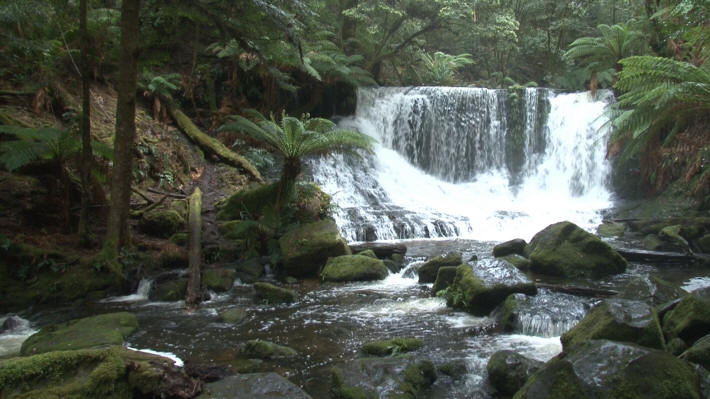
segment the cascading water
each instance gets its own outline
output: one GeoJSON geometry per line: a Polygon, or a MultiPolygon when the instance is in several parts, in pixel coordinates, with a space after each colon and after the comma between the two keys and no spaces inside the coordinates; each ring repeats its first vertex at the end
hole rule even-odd
{"type": "Polygon", "coordinates": [[[473,88],[422,87],[418,88],[372,88],[359,90],[356,116],[342,120],[341,125],[367,134],[379,140],[373,154],[358,158],[337,155],[314,160],[312,167],[313,179],[332,195],[338,207],[335,218],[344,236],[351,241],[404,239],[410,238],[462,237],[483,240],[503,240],[516,237],[529,238],[547,225],[562,220],[569,220],[589,228],[600,221],[598,211],[610,205],[610,194],[606,187],[609,169],[604,157],[609,127],[604,111],[612,96],[604,92],[598,100],[585,93],[559,94],[547,89],[497,90],[473,88]]]}

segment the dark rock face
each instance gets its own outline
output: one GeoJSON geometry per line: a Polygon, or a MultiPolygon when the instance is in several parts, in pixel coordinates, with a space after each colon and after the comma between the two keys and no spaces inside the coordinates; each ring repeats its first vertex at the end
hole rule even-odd
{"type": "Polygon", "coordinates": [[[244,399],[267,398],[312,399],[311,397],[297,386],[278,374],[272,372],[270,373],[263,373],[241,374],[228,377],[213,383],[205,384],[203,393],[196,398],[200,399],[244,399]]]}
{"type": "Polygon", "coordinates": [[[267,341],[257,339],[248,341],[245,344],[243,350],[244,355],[250,358],[266,360],[275,359],[287,359],[296,357],[299,354],[292,348],[267,341]]]}
{"type": "Polygon", "coordinates": [[[525,249],[525,253],[531,261],[531,270],[537,273],[554,276],[596,278],[607,275],[620,273],[626,270],[627,263],[625,259],[611,247],[592,234],[588,233],[573,223],[565,221],[551,225],[537,233],[525,249]]]}
{"type": "Polygon", "coordinates": [[[13,331],[18,329],[22,327],[24,323],[23,323],[21,319],[15,316],[9,316],[5,320],[0,327],[0,334],[13,331]]]}
{"type": "Polygon", "coordinates": [[[501,257],[513,254],[523,255],[527,242],[522,239],[515,239],[496,245],[493,249],[493,253],[494,257],[501,257]]]}
{"type": "Polygon", "coordinates": [[[461,254],[452,252],[443,256],[439,256],[427,261],[418,268],[419,279],[419,283],[433,283],[436,279],[437,273],[440,267],[447,266],[457,266],[462,264],[462,259],[461,254]]]}
{"type": "Polygon", "coordinates": [[[537,371],[543,366],[543,362],[527,358],[513,351],[506,350],[497,352],[491,356],[487,364],[488,377],[491,384],[500,394],[512,396],[522,387],[531,375],[537,371]]]}
{"type": "Polygon", "coordinates": [[[664,349],[664,340],[656,311],[644,302],[622,299],[607,299],[592,309],[582,321],[561,337],[562,344],[566,348],[589,340],[606,339],[617,341],[636,343],[641,345],[660,349],[664,349]]]}
{"type": "Polygon", "coordinates": [[[703,366],[706,370],[710,370],[710,333],[702,338],[695,342],[695,344],[684,352],[680,357],[685,360],[703,366]]]}

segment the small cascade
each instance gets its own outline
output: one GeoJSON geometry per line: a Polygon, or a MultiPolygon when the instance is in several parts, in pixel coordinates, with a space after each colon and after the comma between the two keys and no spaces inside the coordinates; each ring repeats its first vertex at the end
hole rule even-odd
{"type": "Polygon", "coordinates": [[[30,321],[16,315],[8,315],[6,316],[0,316],[0,358],[7,356],[15,355],[19,353],[22,343],[30,336],[38,331],[32,327],[30,321]]]}
{"type": "Polygon", "coordinates": [[[146,301],[148,300],[150,291],[152,287],[153,281],[152,279],[143,278],[140,281],[135,293],[128,295],[108,298],[101,301],[102,302],[110,303],[115,302],[133,302],[146,301]]]}
{"type": "Polygon", "coordinates": [[[584,299],[566,294],[552,292],[544,289],[540,289],[537,296],[528,296],[521,294],[515,294],[515,308],[514,312],[515,324],[515,331],[520,334],[541,337],[555,337],[561,335],[573,327],[584,318],[592,303],[590,299],[584,299]]]}
{"type": "Polygon", "coordinates": [[[343,235],[350,241],[364,241],[418,238],[458,237],[495,241],[519,237],[527,239],[549,224],[567,219],[588,228],[600,221],[599,210],[610,206],[610,194],[607,188],[609,168],[604,158],[609,126],[604,110],[613,98],[609,92],[593,99],[589,93],[559,94],[547,89],[497,90],[474,88],[421,87],[417,88],[371,88],[359,90],[357,114],[340,122],[341,126],[363,132],[379,140],[373,154],[360,157],[338,155],[312,160],[310,167],[314,181],[331,194],[338,208],[334,216],[343,235]]]}

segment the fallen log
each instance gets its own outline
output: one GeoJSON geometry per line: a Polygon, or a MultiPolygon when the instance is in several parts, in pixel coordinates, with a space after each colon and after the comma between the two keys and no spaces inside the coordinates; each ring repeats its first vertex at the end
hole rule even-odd
{"type": "Polygon", "coordinates": [[[187,309],[194,309],[199,303],[201,299],[201,236],[202,222],[201,218],[202,202],[202,193],[198,186],[189,199],[189,204],[188,227],[189,232],[188,253],[188,279],[185,302],[187,309]]]}
{"type": "Polygon", "coordinates": [[[378,258],[386,258],[391,257],[394,253],[398,254],[403,255],[407,253],[407,248],[404,244],[390,243],[384,243],[366,242],[364,243],[354,244],[350,245],[351,250],[355,253],[360,252],[366,250],[372,250],[378,258]]]}
{"type": "Polygon", "coordinates": [[[244,170],[255,180],[259,182],[264,182],[258,170],[245,158],[231,150],[224,145],[218,140],[204,133],[181,111],[173,104],[168,104],[168,112],[179,127],[190,139],[207,152],[216,155],[219,159],[228,164],[244,170]]]}
{"type": "Polygon", "coordinates": [[[664,252],[635,249],[621,248],[615,248],[618,253],[628,261],[633,262],[638,262],[649,263],[657,265],[670,264],[668,265],[691,264],[703,262],[703,257],[698,255],[672,252],[664,252]]]}

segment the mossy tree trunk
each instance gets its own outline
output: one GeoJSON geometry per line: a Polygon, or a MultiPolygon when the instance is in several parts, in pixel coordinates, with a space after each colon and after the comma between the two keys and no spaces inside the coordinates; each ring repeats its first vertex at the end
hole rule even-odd
{"type": "Polygon", "coordinates": [[[201,299],[201,237],[202,223],[201,219],[202,197],[201,191],[198,186],[189,199],[189,205],[188,226],[189,232],[188,255],[189,268],[188,271],[188,280],[185,303],[188,309],[195,308],[199,303],[201,299]]]}
{"type": "Polygon", "coordinates": [[[139,16],[140,0],[123,0],[121,8],[121,34],[120,67],[118,86],[118,94],[116,116],[116,128],[114,142],[114,166],[112,171],[111,188],[111,198],[106,237],[104,245],[105,255],[110,258],[118,258],[119,249],[129,242],[129,234],[128,225],[132,175],[132,165],[135,131],[135,116],[137,81],[138,36],[139,28],[139,16]]]}
{"type": "Polygon", "coordinates": [[[279,182],[275,207],[278,212],[286,205],[287,205],[292,198],[295,191],[296,180],[301,171],[302,167],[300,159],[296,158],[285,158],[283,168],[279,182]]]}
{"type": "Polygon", "coordinates": [[[80,0],[80,24],[81,46],[81,57],[82,103],[81,133],[82,139],[81,181],[81,206],[78,230],[78,234],[82,240],[86,240],[88,236],[88,226],[90,186],[90,174],[92,163],[91,132],[90,129],[90,92],[89,69],[88,53],[89,43],[87,24],[87,4],[88,0],[80,0]]]}

